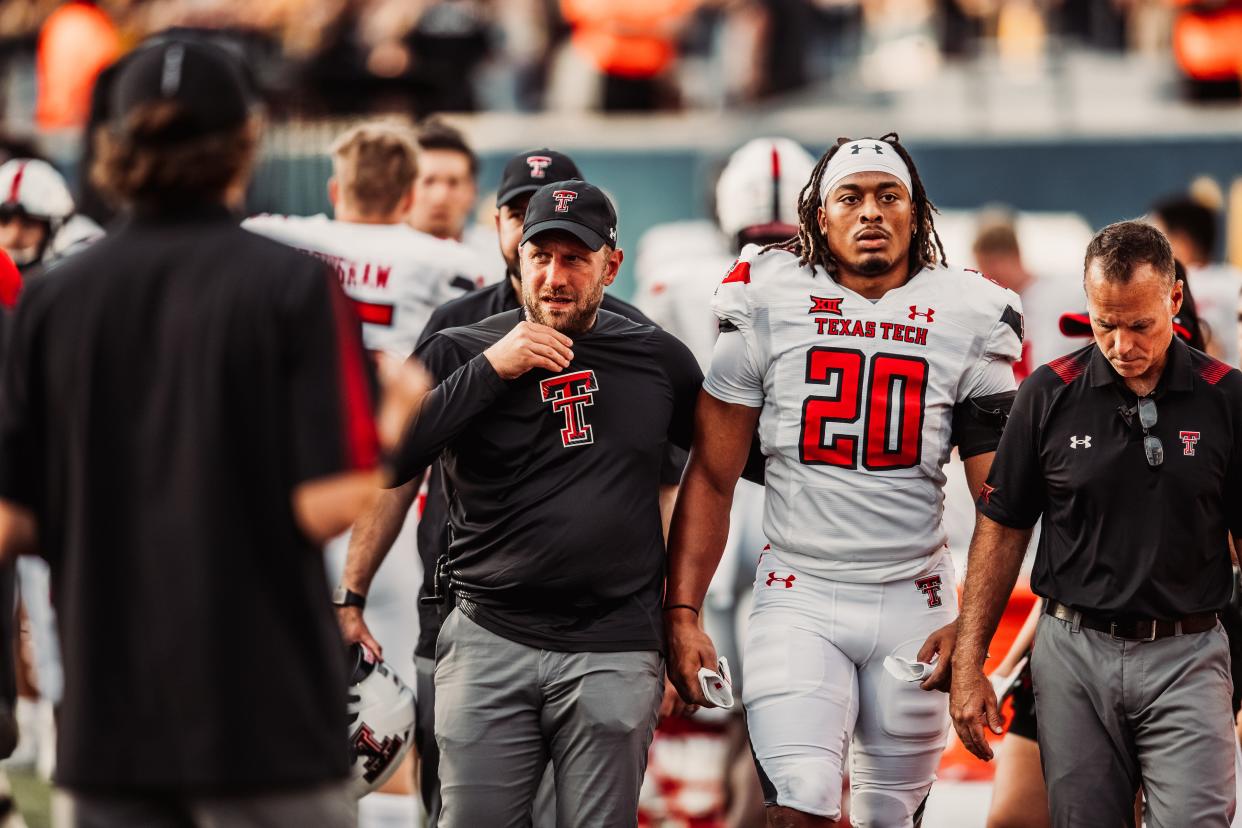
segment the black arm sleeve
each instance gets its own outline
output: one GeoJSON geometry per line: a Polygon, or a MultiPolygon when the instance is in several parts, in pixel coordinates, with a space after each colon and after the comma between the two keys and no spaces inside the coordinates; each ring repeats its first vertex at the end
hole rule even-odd
{"type": "Polygon", "coordinates": [[[421,475],[451,441],[502,394],[507,386],[482,353],[462,364],[457,346],[443,336],[433,338],[421,348],[415,354],[435,377],[447,376],[425,399],[392,459],[394,474],[393,486],[399,486],[421,475]]]}
{"type": "Polygon", "coordinates": [[[1038,425],[1045,395],[1031,378],[1019,389],[990,469],[989,477],[978,495],[977,505],[983,515],[1005,526],[1025,529],[1034,526],[1046,507],[1046,492],[1039,457],[1040,434],[1038,425]]]}
{"type": "Polygon", "coordinates": [[[959,453],[962,459],[994,451],[997,449],[1017,392],[1009,391],[996,394],[968,399],[955,405],[953,412],[951,442],[959,447],[959,453]]]}

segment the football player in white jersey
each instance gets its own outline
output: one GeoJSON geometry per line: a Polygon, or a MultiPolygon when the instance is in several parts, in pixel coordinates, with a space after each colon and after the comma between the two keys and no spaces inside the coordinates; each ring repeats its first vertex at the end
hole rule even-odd
{"type": "Polygon", "coordinates": [[[717,291],[713,306],[722,326],[697,413],[696,438],[672,525],[665,617],[671,677],[687,703],[709,705],[698,676],[701,668],[716,669],[716,651],[696,618],[726,539],[730,500],[757,425],[767,460],[764,530],[772,548],[760,559],[745,649],[743,695],[755,757],[764,782],[769,826],[835,826],[841,818],[841,784],[848,754],[854,826],[918,826],[948,732],[947,695],[948,668],[955,637],[955,578],[941,523],[943,466],[957,444],[973,490],[983,483],[1015,390],[1013,363],[1020,357],[1022,324],[1019,297],[975,273],[948,267],[933,222],[934,210],[907,152],[892,134],[876,139],[842,140],[821,158],[800,197],[798,236],[781,245],[746,248],[717,291]]]}
{"type": "Polygon", "coordinates": [[[262,215],[245,220],[244,228],[307,251],[325,260],[335,268],[346,294],[353,300],[363,322],[364,341],[369,349],[388,352],[402,359],[409,356],[434,308],[483,284],[476,256],[461,244],[416,231],[405,222],[413,204],[419,154],[407,130],[398,125],[375,121],[356,125],[337,138],[331,149],[333,172],[327,186],[335,217],[262,215]]]}
{"type": "MultiPolygon", "coordinates": [[[[258,216],[243,222],[245,228],[307,251],[332,263],[363,321],[364,344],[371,350],[387,352],[405,360],[411,353],[432,311],[441,303],[475,289],[478,274],[469,268],[476,259],[458,244],[422,233],[405,224],[412,202],[419,153],[407,129],[381,121],[360,124],[343,133],[331,147],[333,175],[327,184],[336,219],[321,215],[312,217],[258,216]]],[[[417,607],[412,600],[423,579],[416,543],[417,510],[410,510],[366,600],[365,619],[384,648],[387,662],[410,688],[418,682],[413,657],[419,626],[417,607]]],[[[360,825],[367,828],[414,824],[417,810],[413,769],[416,758],[412,751],[405,764],[379,791],[360,800],[360,825]]],[[[327,544],[327,573],[332,586],[340,581],[350,537],[348,533],[327,544]]]]}

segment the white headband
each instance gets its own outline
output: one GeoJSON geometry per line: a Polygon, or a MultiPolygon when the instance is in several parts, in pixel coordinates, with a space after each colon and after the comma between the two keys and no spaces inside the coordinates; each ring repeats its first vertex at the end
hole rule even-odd
{"type": "Polygon", "coordinates": [[[848,176],[863,172],[883,172],[891,174],[904,184],[909,195],[913,196],[913,189],[909,169],[903,160],[887,142],[874,139],[862,139],[842,145],[830,161],[824,173],[820,196],[821,203],[835,186],[848,176]]]}

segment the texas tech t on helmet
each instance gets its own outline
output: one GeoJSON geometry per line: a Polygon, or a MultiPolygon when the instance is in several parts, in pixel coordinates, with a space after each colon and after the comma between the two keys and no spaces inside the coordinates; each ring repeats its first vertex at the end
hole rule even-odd
{"type": "Polygon", "coordinates": [[[377,789],[387,781],[401,763],[413,742],[415,720],[414,693],[391,669],[360,644],[355,643],[349,647],[347,658],[351,673],[348,701],[348,728],[353,792],[360,798],[377,789]]]}

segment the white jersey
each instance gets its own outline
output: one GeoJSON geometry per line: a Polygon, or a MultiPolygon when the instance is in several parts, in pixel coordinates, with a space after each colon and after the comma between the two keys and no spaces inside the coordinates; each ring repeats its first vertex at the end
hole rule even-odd
{"type": "Polygon", "coordinates": [[[759,434],[767,460],[764,530],[775,553],[791,567],[836,580],[878,583],[914,576],[945,543],[942,515],[943,467],[950,455],[954,404],[1016,388],[1011,368],[1021,354],[1021,305],[1018,296],[973,272],[944,267],[922,271],[873,303],[781,250],[759,255],[759,248],[749,245],[718,289],[713,304],[722,329],[704,388],[724,402],[762,408],[759,434]]]}
{"type": "Polygon", "coordinates": [[[384,350],[402,358],[409,356],[434,308],[485,283],[474,253],[456,242],[440,240],[401,224],[369,224],[334,221],[323,215],[304,217],[265,214],[246,219],[243,228],[305,251],[328,262],[335,268],[345,292],[354,302],[363,321],[364,344],[371,350],[384,350]]]}
{"type": "Polygon", "coordinates": [[[1206,323],[1210,333],[1209,350],[1221,360],[1232,367],[1239,367],[1238,318],[1239,297],[1242,292],[1242,272],[1227,264],[1188,268],[1188,278],[1199,318],[1206,323]]]}

